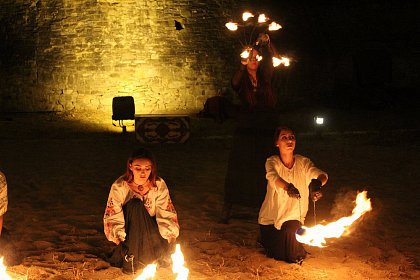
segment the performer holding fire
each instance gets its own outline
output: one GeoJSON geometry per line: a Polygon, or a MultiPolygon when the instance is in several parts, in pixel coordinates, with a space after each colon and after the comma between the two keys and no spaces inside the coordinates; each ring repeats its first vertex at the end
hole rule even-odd
{"type": "Polygon", "coordinates": [[[265,249],[267,256],[277,259],[293,263],[302,261],[306,256],[306,252],[301,244],[296,239],[296,231],[300,228],[303,223],[308,210],[309,202],[309,196],[314,202],[322,197],[321,186],[325,185],[328,179],[328,175],[314,165],[312,161],[308,158],[294,153],[296,142],[295,134],[289,127],[279,127],[275,133],[275,145],[278,147],[279,153],[268,158],[265,165],[266,170],[267,188],[265,199],[261,207],[258,220],[260,227],[261,243],[265,249]]]}
{"type": "Polygon", "coordinates": [[[276,104],[277,100],[272,88],[272,79],[274,68],[271,58],[276,52],[268,34],[261,33],[253,47],[248,49],[246,55],[242,55],[241,65],[232,78],[231,83],[233,88],[237,93],[241,102],[241,107],[237,117],[237,126],[234,133],[232,147],[229,158],[224,189],[225,193],[221,219],[221,223],[227,223],[230,217],[233,204],[241,204],[259,207],[264,197],[265,191],[264,164],[265,160],[272,152],[272,132],[277,125],[276,104]]]}
{"type": "Polygon", "coordinates": [[[151,152],[141,147],[128,158],[126,172],[114,182],[111,188],[104,216],[104,229],[107,239],[118,245],[108,260],[111,264],[121,267],[125,273],[133,273],[144,266],[155,261],[164,266],[169,264],[169,251],[179,234],[179,226],[176,212],[171,200],[167,186],[164,180],[157,175],[157,165],[151,152]]]}

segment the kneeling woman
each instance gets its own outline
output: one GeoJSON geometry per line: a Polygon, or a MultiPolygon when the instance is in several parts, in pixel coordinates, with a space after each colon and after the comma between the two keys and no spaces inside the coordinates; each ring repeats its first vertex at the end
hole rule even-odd
{"type": "Polygon", "coordinates": [[[126,173],[117,179],[111,187],[104,216],[104,229],[107,239],[118,245],[108,260],[113,265],[123,267],[123,272],[128,273],[134,272],[143,266],[153,262],[167,259],[169,253],[168,250],[174,243],[179,234],[179,226],[176,212],[171,200],[168,189],[164,180],[157,176],[157,166],[152,154],[148,149],[140,148],[134,152],[128,160],[126,173]]]}
{"type": "Polygon", "coordinates": [[[301,262],[306,255],[306,252],[301,244],[296,240],[295,233],[301,226],[308,211],[309,197],[315,201],[321,197],[321,186],[325,185],[328,179],[328,175],[324,172],[316,167],[309,158],[294,153],[296,142],[294,131],[287,127],[279,127],[275,134],[275,144],[279,150],[279,154],[269,157],[266,162],[267,193],[259,213],[259,220],[261,239],[261,243],[265,249],[268,256],[279,260],[283,260],[289,262],[301,262]]]}

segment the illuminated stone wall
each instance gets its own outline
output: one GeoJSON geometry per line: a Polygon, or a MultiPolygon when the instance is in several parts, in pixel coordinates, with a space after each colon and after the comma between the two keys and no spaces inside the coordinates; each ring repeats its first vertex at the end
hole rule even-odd
{"type": "Polygon", "coordinates": [[[291,67],[276,70],[273,85],[281,108],[287,108],[292,103],[313,105],[315,101],[358,107],[363,98],[368,105],[389,98],[391,104],[406,91],[417,95],[419,84],[419,52],[413,36],[417,30],[417,15],[413,5],[374,4],[379,1],[359,1],[363,6],[349,2],[302,4],[297,1],[192,0],[0,0],[0,112],[39,112],[52,111],[81,120],[110,123],[113,97],[127,95],[134,97],[138,114],[193,114],[201,110],[206,99],[229,87],[229,79],[239,63],[239,41],[223,27],[228,18],[239,16],[246,9],[267,13],[285,27],[271,37],[280,53],[292,58],[291,67]],[[184,30],[175,30],[175,19],[184,26],[184,30]],[[378,94],[372,94],[372,87],[378,94]]]}
{"type": "Polygon", "coordinates": [[[14,0],[2,0],[0,7],[1,62],[0,69],[1,78],[0,99],[2,112],[23,112],[56,111],[78,118],[105,119],[109,122],[112,111],[112,97],[128,95],[135,97],[136,113],[170,113],[189,114],[198,112],[207,98],[215,95],[223,88],[228,86],[232,68],[229,59],[235,50],[234,43],[228,41],[224,24],[234,1],[146,0],[14,0]],[[184,26],[184,30],[175,30],[175,19],[184,26]]]}

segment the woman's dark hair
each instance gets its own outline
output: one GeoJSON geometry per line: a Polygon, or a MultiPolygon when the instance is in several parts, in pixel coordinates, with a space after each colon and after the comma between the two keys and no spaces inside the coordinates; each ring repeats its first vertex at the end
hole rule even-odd
{"type": "Polygon", "coordinates": [[[277,128],[274,134],[274,145],[278,144],[277,143],[278,138],[280,135],[281,131],[285,130],[290,131],[294,134],[296,133],[290,128],[290,127],[282,125],[282,126],[277,127],[277,128]]]}
{"type": "Polygon", "coordinates": [[[152,165],[152,169],[149,178],[148,178],[152,185],[156,187],[156,180],[158,180],[157,170],[157,166],[153,153],[149,150],[145,148],[141,147],[143,148],[139,148],[133,152],[127,161],[126,171],[123,178],[129,183],[133,182],[134,178],[132,171],[130,170],[130,166],[134,160],[139,159],[149,159],[152,165]]]}

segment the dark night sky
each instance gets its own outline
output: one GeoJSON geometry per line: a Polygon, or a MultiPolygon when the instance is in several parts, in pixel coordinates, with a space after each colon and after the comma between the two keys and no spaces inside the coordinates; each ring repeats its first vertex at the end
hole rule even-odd
{"type": "MultiPolygon", "coordinates": [[[[420,23],[418,15],[420,11],[415,1],[308,1],[304,4],[300,1],[274,1],[262,0],[244,7],[256,12],[265,13],[280,23],[284,27],[281,31],[272,35],[273,41],[284,50],[291,53],[297,57],[309,57],[313,59],[322,59],[327,58],[334,63],[338,63],[346,56],[351,56],[355,64],[355,76],[358,80],[356,90],[362,96],[371,95],[367,98],[386,98],[388,103],[405,103],[401,106],[415,107],[420,104],[418,76],[420,65],[420,23]]],[[[337,85],[340,92],[344,89],[349,91],[349,84],[337,85]]],[[[348,96],[346,92],[342,95],[348,96]]]]}

